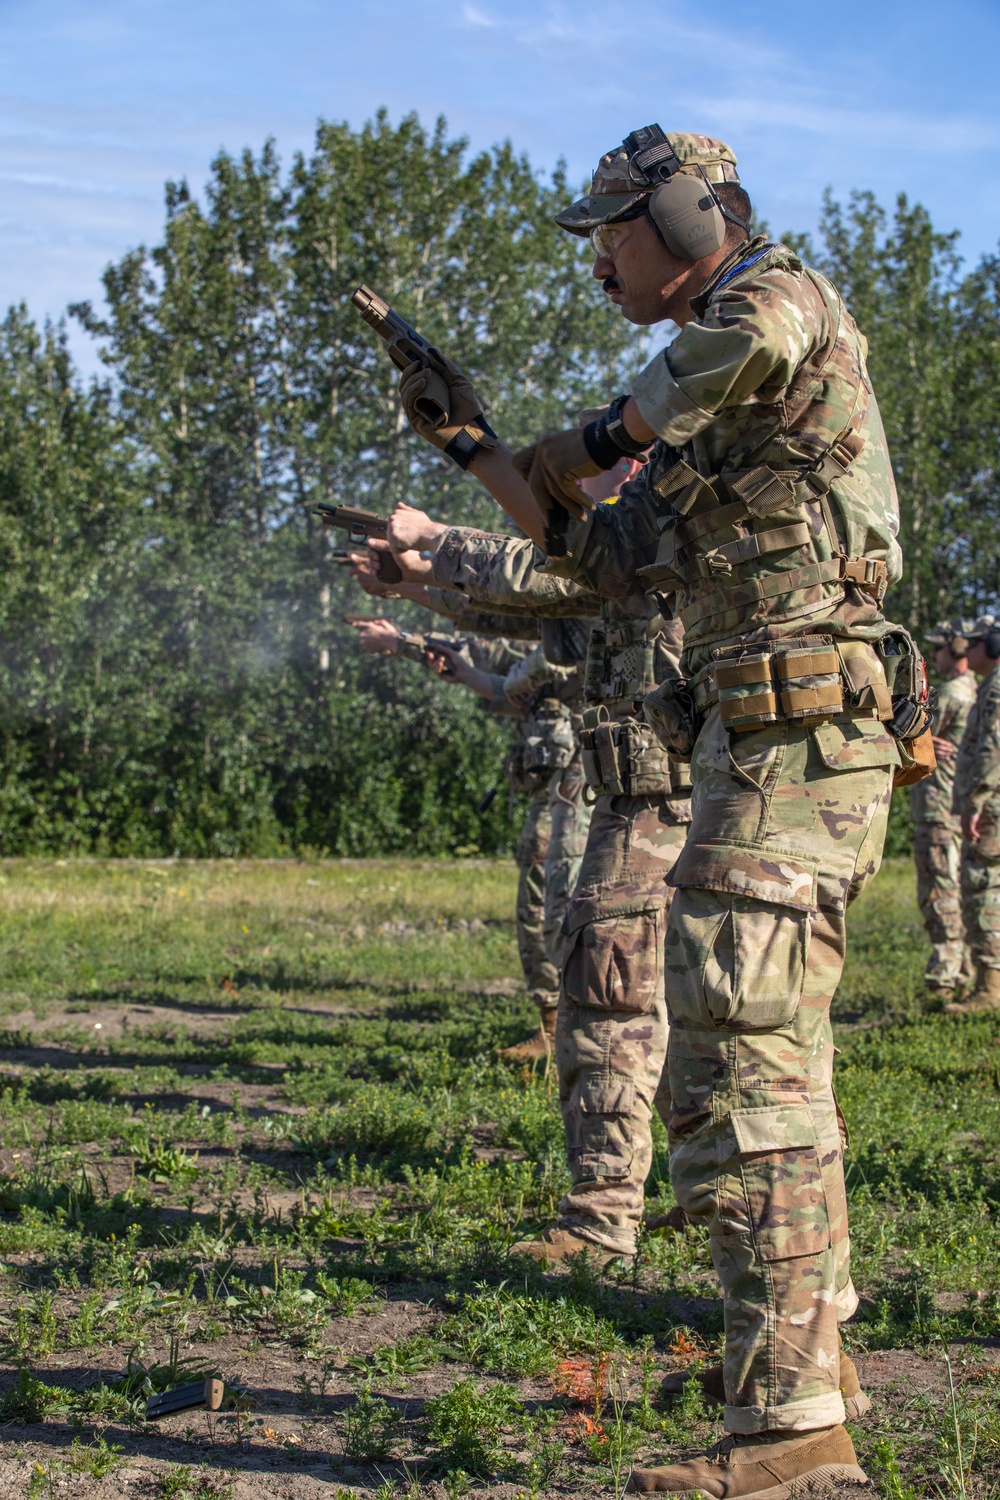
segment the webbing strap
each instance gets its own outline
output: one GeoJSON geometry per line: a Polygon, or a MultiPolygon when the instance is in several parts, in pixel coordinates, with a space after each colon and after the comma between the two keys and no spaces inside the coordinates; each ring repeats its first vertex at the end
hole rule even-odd
{"type": "Polygon", "coordinates": [[[721,531],[735,522],[746,520],[747,507],[740,501],[701,513],[678,524],[674,532],[676,546],[681,547],[717,530],[721,531]]]}
{"type": "Polygon", "coordinates": [[[843,558],[833,558],[823,562],[781,572],[762,579],[755,579],[725,590],[715,590],[700,597],[678,612],[686,631],[701,620],[716,614],[768,599],[774,599],[820,583],[839,581],[842,575],[843,558]]]}
{"type": "Polygon", "coordinates": [[[738,567],[770,553],[806,546],[811,539],[812,533],[807,523],[795,523],[791,525],[742,537],[698,555],[684,563],[674,562],[671,567],[687,583],[700,579],[710,579],[724,576],[739,583],[738,567]]]}

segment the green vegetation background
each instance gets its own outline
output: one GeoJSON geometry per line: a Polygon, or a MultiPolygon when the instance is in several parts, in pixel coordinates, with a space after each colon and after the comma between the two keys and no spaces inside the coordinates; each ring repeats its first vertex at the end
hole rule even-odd
{"type": "MultiPolygon", "coordinates": [[[[62,328],[37,329],[19,307],[0,326],[0,851],[18,853],[265,855],[325,849],[334,854],[504,852],[516,827],[503,796],[481,817],[474,808],[498,776],[507,731],[409,664],[359,659],[340,616],[359,602],[329,557],[333,542],[310,514],[320,497],[386,509],[404,497],[445,518],[495,526],[502,520],[474,483],[413,438],[401,422],[389,360],[346,300],[356,283],[368,281],[473,373],[500,431],[515,444],[572,419],[581,407],[620,391],[644,355],[643,339],[606,310],[580,244],[554,230],[550,216],[574,189],[559,171],[546,181],[507,145],[473,157],[440,120],[430,133],[411,117],[394,129],[383,115],[360,132],[321,121],[313,153],[281,168],[274,146],[216,159],[200,202],[184,183],[168,183],[161,243],[132,251],[105,273],[106,307],[70,310],[99,345],[108,375],[87,384],[74,371],[62,328]]],[[[999,592],[1000,260],[962,270],[953,236],[935,231],[923,209],[900,199],[892,219],[864,192],[844,207],[826,202],[820,249],[793,235],[804,256],[833,273],[871,342],[871,365],[897,466],[907,575],[888,603],[893,616],[919,628],[948,611],[978,612],[999,592]]],[[[906,808],[898,805],[890,849],[907,848],[906,808]]]]}

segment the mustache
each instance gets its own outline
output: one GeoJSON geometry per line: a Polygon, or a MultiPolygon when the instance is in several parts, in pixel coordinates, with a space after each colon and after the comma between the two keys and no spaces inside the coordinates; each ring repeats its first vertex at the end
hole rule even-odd
{"type": "Polygon", "coordinates": [[[602,284],[602,288],[606,294],[608,293],[622,289],[619,280],[614,276],[605,278],[602,284]]]}

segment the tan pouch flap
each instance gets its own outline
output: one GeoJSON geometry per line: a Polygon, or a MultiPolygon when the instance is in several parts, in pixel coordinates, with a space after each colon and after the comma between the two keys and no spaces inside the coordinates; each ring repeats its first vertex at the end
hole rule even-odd
{"type": "Polygon", "coordinates": [[[856,641],[841,641],[837,645],[843,675],[856,707],[876,707],[880,718],[890,719],[893,713],[890,693],[883,664],[875,649],[868,642],[856,641]]]}
{"type": "Polygon", "coordinates": [[[736,1110],[731,1113],[730,1119],[741,1155],[781,1152],[819,1146],[813,1113],[807,1104],[791,1104],[736,1110]]]}
{"type": "Polygon", "coordinates": [[[634,1107],[635,1084],[631,1078],[618,1075],[605,1076],[591,1075],[584,1079],[579,1092],[579,1104],[582,1113],[590,1115],[630,1115],[634,1107]]]}
{"type": "Polygon", "coordinates": [[[667,877],[668,885],[715,890],[803,910],[815,910],[817,902],[816,868],[796,857],[732,845],[708,845],[688,842],[667,877]]]}
{"type": "Polygon", "coordinates": [[[867,768],[900,766],[900,757],[896,742],[879,721],[863,719],[840,719],[820,724],[812,730],[813,739],[821,759],[829,769],[847,771],[867,768]]]}

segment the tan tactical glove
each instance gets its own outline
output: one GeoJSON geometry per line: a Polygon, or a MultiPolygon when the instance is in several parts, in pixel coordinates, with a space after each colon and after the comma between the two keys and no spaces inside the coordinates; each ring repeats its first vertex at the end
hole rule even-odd
{"type": "Polygon", "coordinates": [[[415,432],[442,451],[465,471],[478,452],[499,447],[499,442],[483,413],[481,404],[472,382],[450,359],[440,356],[433,369],[419,361],[409,365],[400,373],[399,394],[408,422],[415,432]],[[439,405],[442,381],[447,391],[447,411],[443,420],[436,423],[426,415],[421,399],[430,386],[439,405]]]}
{"type": "Polygon", "coordinates": [[[527,481],[537,502],[547,516],[551,512],[553,504],[559,505],[577,521],[582,520],[594,507],[594,502],[580,489],[577,480],[604,472],[590,457],[584,444],[582,427],[566,431],[549,434],[530,447],[521,450],[513,456],[514,466],[527,481]]]}

